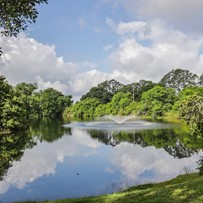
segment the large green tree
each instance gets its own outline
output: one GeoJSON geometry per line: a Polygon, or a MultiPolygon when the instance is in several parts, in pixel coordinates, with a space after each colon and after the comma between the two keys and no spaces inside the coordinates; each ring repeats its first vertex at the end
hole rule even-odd
{"type": "Polygon", "coordinates": [[[4,76],[0,75],[0,131],[4,130],[3,129],[3,125],[2,121],[3,117],[3,108],[8,98],[9,99],[11,97],[12,93],[12,88],[8,83],[6,80],[6,78],[4,76]]]}
{"type": "Polygon", "coordinates": [[[51,88],[48,88],[40,92],[40,104],[42,112],[43,117],[61,117],[62,114],[66,107],[69,107],[72,103],[72,96],[65,96],[60,92],[55,89],[51,88]]]}
{"type": "Polygon", "coordinates": [[[97,87],[95,87],[91,88],[89,92],[88,92],[80,98],[82,99],[80,100],[84,100],[88,98],[95,98],[99,99],[99,100],[102,104],[106,104],[106,103],[110,102],[114,94],[120,90],[123,86],[121,83],[113,79],[112,80],[103,82],[97,85],[97,87]]]}
{"type": "Polygon", "coordinates": [[[22,129],[26,129],[29,123],[28,116],[27,118],[28,113],[26,110],[26,104],[24,100],[21,96],[19,97],[15,95],[10,99],[6,100],[6,101],[3,107],[2,118],[3,116],[2,121],[4,129],[12,131],[16,131],[22,129]]]}
{"type": "Polygon", "coordinates": [[[96,107],[100,105],[101,104],[99,100],[96,98],[87,98],[81,101],[76,103],[75,105],[71,107],[70,111],[71,111],[74,117],[82,119],[87,118],[93,118],[95,115],[95,111],[96,107]]]}
{"type": "Polygon", "coordinates": [[[187,70],[179,69],[174,69],[170,71],[170,72],[163,76],[164,77],[160,80],[160,84],[164,86],[165,87],[169,87],[173,88],[178,92],[184,88],[190,86],[194,86],[198,85],[198,76],[195,74],[194,74],[187,70]]]}
{"type": "Polygon", "coordinates": [[[21,98],[21,99],[24,103],[25,108],[27,113],[27,119],[38,118],[40,116],[39,107],[39,99],[36,93],[37,88],[37,84],[32,84],[23,82],[16,85],[15,90],[17,97],[21,98]]]}
{"type": "Polygon", "coordinates": [[[122,115],[126,115],[130,113],[125,109],[133,102],[132,94],[128,92],[127,93],[119,92],[115,94],[112,99],[111,102],[108,103],[106,108],[106,112],[109,116],[110,114],[113,115],[118,115],[116,114],[122,115]]]}
{"type": "Polygon", "coordinates": [[[203,131],[203,96],[197,95],[198,94],[193,94],[193,95],[185,97],[186,98],[182,100],[180,104],[179,113],[181,118],[182,118],[190,125],[192,132],[197,132],[202,135],[203,131]]]}
{"type": "Polygon", "coordinates": [[[141,105],[141,114],[149,115],[155,118],[158,116],[162,116],[166,114],[167,112],[171,110],[174,104],[176,97],[175,90],[172,88],[166,88],[158,85],[153,88],[147,91],[142,94],[141,105]]]}
{"type": "MultiPolygon", "coordinates": [[[[49,1],[47,0],[0,0],[0,28],[2,28],[1,33],[1,35],[8,36],[14,36],[16,37],[20,31],[22,31],[26,30],[29,23],[35,23],[36,19],[38,15],[37,6],[38,5],[42,3],[46,3],[49,1]]],[[[2,53],[1,48],[0,50],[0,56],[2,53]]]]}
{"type": "Polygon", "coordinates": [[[141,80],[138,82],[126,85],[123,86],[120,91],[126,92],[130,92],[133,96],[133,100],[136,101],[140,101],[141,99],[142,93],[149,90],[153,88],[156,84],[151,81],[143,80],[141,80]]]}

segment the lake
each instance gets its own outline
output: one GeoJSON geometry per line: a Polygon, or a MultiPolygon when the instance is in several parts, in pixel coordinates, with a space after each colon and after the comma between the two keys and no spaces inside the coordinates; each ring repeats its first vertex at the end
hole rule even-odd
{"type": "Polygon", "coordinates": [[[14,136],[8,135],[0,138],[0,202],[7,202],[31,200],[47,200],[71,197],[79,197],[103,194],[115,192],[133,185],[148,183],[159,182],[174,178],[178,175],[196,171],[197,166],[197,162],[203,154],[203,137],[191,136],[184,125],[180,123],[155,122],[151,121],[137,119],[130,119],[119,125],[112,120],[106,119],[82,122],[80,121],[68,122],[44,120],[34,123],[27,132],[22,132],[14,136]]]}

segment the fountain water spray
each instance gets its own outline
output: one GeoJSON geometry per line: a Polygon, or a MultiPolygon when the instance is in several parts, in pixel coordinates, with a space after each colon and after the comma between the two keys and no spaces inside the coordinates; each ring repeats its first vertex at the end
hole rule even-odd
{"type": "Polygon", "coordinates": [[[128,120],[133,119],[138,117],[134,115],[123,116],[117,115],[106,115],[108,116],[104,116],[104,117],[112,120],[118,124],[122,124],[128,120]]]}

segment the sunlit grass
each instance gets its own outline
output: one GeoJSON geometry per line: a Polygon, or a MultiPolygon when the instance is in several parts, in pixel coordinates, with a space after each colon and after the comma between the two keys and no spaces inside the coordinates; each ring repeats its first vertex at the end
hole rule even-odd
{"type": "Polygon", "coordinates": [[[103,195],[94,197],[90,197],[59,200],[49,201],[49,203],[92,203],[96,202],[103,203],[203,203],[203,176],[199,176],[198,174],[187,174],[185,175],[181,175],[174,179],[162,183],[148,184],[132,187],[122,192],[107,195],[103,195]]]}

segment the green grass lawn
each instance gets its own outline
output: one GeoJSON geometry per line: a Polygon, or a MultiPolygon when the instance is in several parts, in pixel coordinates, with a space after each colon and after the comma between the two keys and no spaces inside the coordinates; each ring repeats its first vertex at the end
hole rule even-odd
{"type": "Polygon", "coordinates": [[[182,175],[172,180],[161,183],[149,184],[141,185],[129,188],[129,189],[122,192],[112,194],[93,197],[78,198],[70,199],[59,200],[49,201],[49,203],[92,203],[96,202],[103,203],[190,203],[203,203],[203,176],[196,174],[185,174],[187,175],[182,175]]]}

